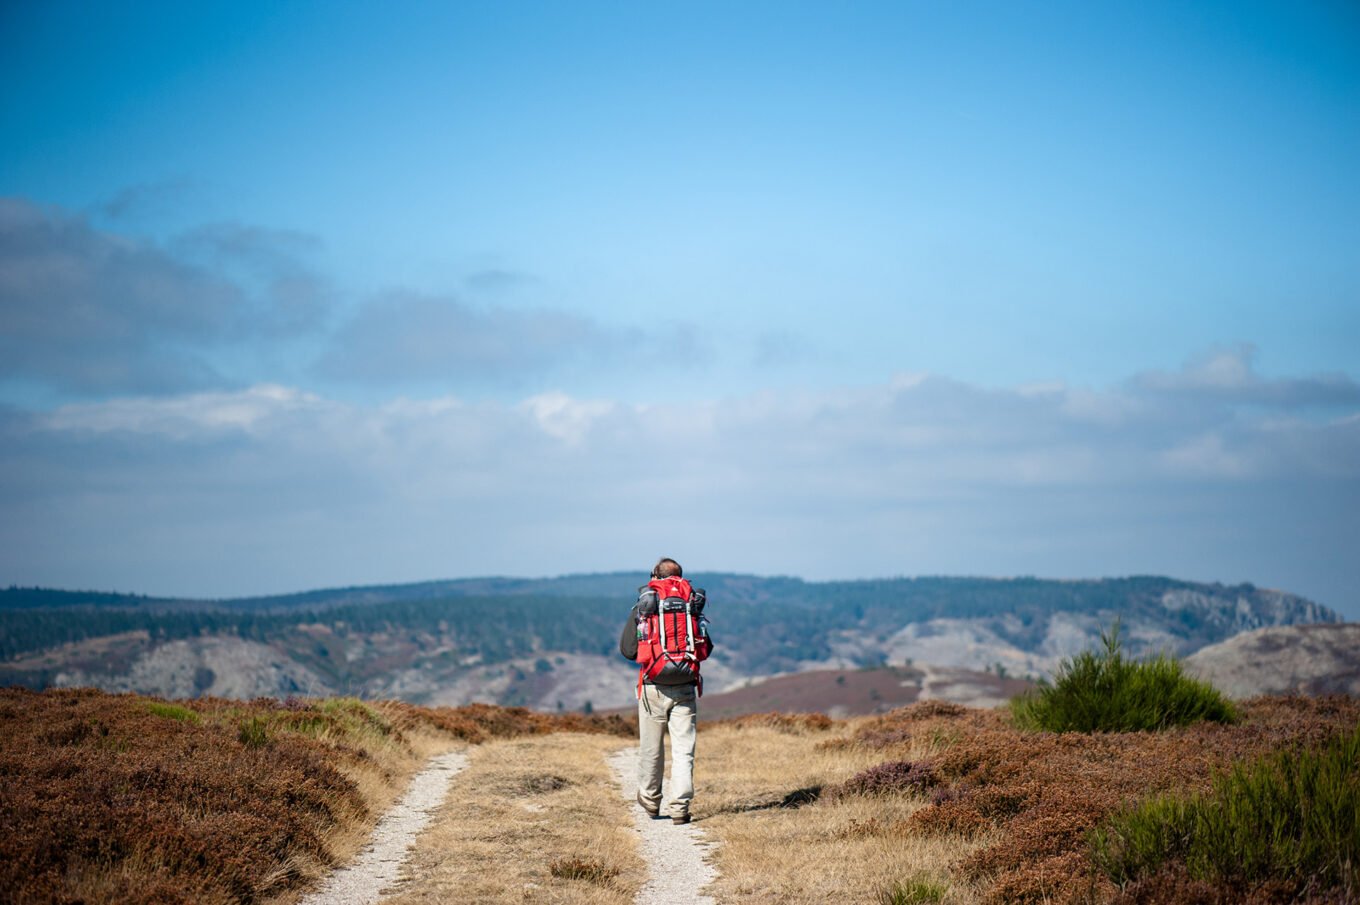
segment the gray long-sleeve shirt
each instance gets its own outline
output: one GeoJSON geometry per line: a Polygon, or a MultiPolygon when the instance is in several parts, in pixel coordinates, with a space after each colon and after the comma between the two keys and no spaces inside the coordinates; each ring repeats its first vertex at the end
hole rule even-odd
{"type": "Polygon", "coordinates": [[[619,649],[622,656],[631,661],[636,661],[638,646],[637,632],[638,610],[638,605],[634,605],[624,626],[620,638],[619,649]]]}

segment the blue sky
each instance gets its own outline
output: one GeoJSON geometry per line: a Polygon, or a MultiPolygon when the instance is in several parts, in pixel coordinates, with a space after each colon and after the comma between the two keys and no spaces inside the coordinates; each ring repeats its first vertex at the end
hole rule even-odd
{"type": "Polygon", "coordinates": [[[647,563],[662,548],[704,567],[825,577],[942,573],[1084,576],[1149,572],[1286,587],[1360,617],[1349,539],[1360,523],[1360,15],[1352,4],[320,4],[42,3],[0,10],[0,534],[0,581],[190,594],[225,594],[483,573],[544,574],[647,563]],[[659,492],[703,511],[638,521],[659,492]]]}

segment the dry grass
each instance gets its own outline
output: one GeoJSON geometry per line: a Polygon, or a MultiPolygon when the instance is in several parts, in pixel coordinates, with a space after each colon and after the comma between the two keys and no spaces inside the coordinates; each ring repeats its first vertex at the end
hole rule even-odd
{"type": "MultiPolygon", "coordinates": [[[[928,802],[914,781],[899,784],[881,779],[895,770],[872,770],[886,760],[880,750],[856,743],[854,732],[872,721],[859,720],[833,724],[817,716],[805,720],[782,715],[751,717],[701,728],[696,766],[696,795],[693,812],[701,827],[720,844],[716,856],[719,878],[709,891],[720,901],[802,903],[889,901],[894,888],[943,886],[943,903],[972,903],[976,898],[971,888],[951,875],[951,864],[987,843],[986,835],[972,838],[911,832],[908,820],[928,802]]],[[[928,759],[942,744],[928,735],[895,751],[895,761],[928,759]]]]}
{"type": "Polygon", "coordinates": [[[418,840],[406,870],[413,881],[388,905],[412,905],[455,901],[496,903],[539,902],[585,905],[589,903],[630,904],[647,876],[637,851],[629,802],[623,800],[605,761],[622,743],[617,737],[565,733],[486,743],[471,751],[469,766],[456,777],[447,802],[418,840]]]}

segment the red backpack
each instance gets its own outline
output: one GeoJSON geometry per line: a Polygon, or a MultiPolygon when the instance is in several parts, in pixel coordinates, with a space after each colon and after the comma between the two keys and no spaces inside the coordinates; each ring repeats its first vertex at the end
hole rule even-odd
{"type": "Polygon", "coordinates": [[[640,592],[637,610],[637,632],[638,646],[636,659],[639,664],[638,696],[645,681],[658,685],[696,684],[698,693],[702,695],[702,681],[699,664],[709,656],[711,645],[703,612],[706,599],[703,589],[694,589],[686,579],[678,577],[652,579],[640,592]]]}

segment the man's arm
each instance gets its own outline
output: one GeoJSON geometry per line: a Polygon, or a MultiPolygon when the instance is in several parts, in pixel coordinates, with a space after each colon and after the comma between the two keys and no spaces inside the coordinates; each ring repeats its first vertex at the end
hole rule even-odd
{"type": "Polygon", "coordinates": [[[631,661],[636,661],[638,645],[637,634],[637,607],[635,606],[632,610],[623,628],[620,638],[619,650],[622,656],[631,661]]]}

